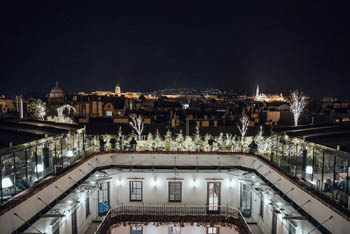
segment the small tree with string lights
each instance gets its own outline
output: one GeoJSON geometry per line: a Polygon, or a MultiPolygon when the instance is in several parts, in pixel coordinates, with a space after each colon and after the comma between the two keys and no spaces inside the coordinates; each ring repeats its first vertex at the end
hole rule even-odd
{"type": "Polygon", "coordinates": [[[298,121],[300,116],[302,112],[305,107],[305,97],[303,94],[303,92],[298,92],[300,91],[296,90],[290,93],[289,99],[290,109],[293,114],[294,120],[294,126],[298,126],[298,121]]]}

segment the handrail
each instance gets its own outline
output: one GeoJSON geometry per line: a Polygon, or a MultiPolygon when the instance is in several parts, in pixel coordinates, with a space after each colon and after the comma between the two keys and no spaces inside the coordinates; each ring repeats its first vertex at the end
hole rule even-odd
{"type": "Polygon", "coordinates": [[[110,223],[112,211],[113,210],[109,209],[106,215],[103,219],[98,227],[94,233],[95,234],[102,234],[107,233],[108,228],[109,230],[110,224],[110,223]]]}
{"type": "Polygon", "coordinates": [[[123,221],[129,221],[135,220],[135,216],[144,217],[182,217],[183,220],[190,217],[193,222],[193,217],[198,218],[198,222],[202,222],[203,217],[212,217],[206,220],[212,222],[225,222],[230,223],[231,221],[235,225],[245,234],[252,234],[253,232],[238,209],[225,205],[221,206],[217,206],[215,211],[208,209],[211,208],[207,205],[199,205],[177,204],[122,204],[114,208],[110,209],[96,230],[95,234],[108,233],[108,230],[113,223],[114,222],[119,222],[114,218],[125,217],[127,219],[123,221]],[[222,217],[220,221],[217,221],[220,219],[214,219],[222,217]],[[133,220],[128,220],[128,218],[132,219],[133,220]]]}
{"type": "Polygon", "coordinates": [[[253,232],[251,228],[246,221],[240,210],[238,210],[239,214],[239,224],[243,224],[240,227],[242,231],[246,234],[253,234],[253,232]]]}
{"type": "Polygon", "coordinates": [[[137,213],[139,215],[143,214],[144,215],[161,215],[172,216],[193,215],[197,216],[200,215],[204,216],[211,215],[218,215],[228,217],[233,217],[238,218],[238,210],[234,208],[227,206],[216,206],[215,209],[210,209],[213,207],[206,205],[195,205],[179,204],[175,205],[171,204],[145,204],[141,205],[137,204],[122,204],[117,207],[112,209],[112,217],[120,215],[133,214],[137,213]]]}

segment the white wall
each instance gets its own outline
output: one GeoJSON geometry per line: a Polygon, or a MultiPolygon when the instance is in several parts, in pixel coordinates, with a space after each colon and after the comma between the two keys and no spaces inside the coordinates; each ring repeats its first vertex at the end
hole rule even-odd
{"type": "MultiPolygon", "coordinates": [[[[143,234],[164,234],[169,233],[168,228],[172,225],[162,225],[158,227],[157,227],[150,224],[146,226],[143,226],[143,234]]],[[[207,234],[206,229],[206,227],[200,226],[201,227],[186,225],[183,227],[181,227],[181,234],[207,234]]],[[[113,229],[111,234],[130,234],[130,226],[120,226],[113,229]]],[[[232,228],[224,227],[219,227],[219,233],[222,234],[237,234],[239,233],[232,228]]]]}
{"type": "MultiPolygon", "coordinates": [[[[221,205],[229,205],[227,206],[238,208],[239,204],[239,190],[237,178],[224,173],[212,172],[214,173],[177,173],[176,178],[181,178],[184,180],[176,180],[182,182],[182,200],[181,204],[204,205],[207,203],[207,182],[221,182],[221,205]],[[222,179],[224,180],[213,180],[213,177],[222,179]],[[194,187],[194,177],[196,182],[194,187]]],[[[122,173],[112,176],[111,183],[111,206],[114,207],[120,204],[134,203],[136,204],[141,202],[129,202],[129,181],[135,181],[127,178],[144,178],[138,181],[143,181],[143,203],[148,204],[169,204],[168,199],[168,180],[174,178],[174,173],[155,173],[125,172],[127,173],[122,173]]],[[[169,202],[173,204],[180,204],[178,202],[169,202]]]]}
{"type": "MultiPolygon", "coordinates": [[[[113,153],[109,154],[97,155],[75,169],[69,172],[61,178],[10,210],[0,217],[0,225],[4,234],[11,233],[24,224],[23,221],[13,215],[16,213],[26,220],[28,220],[46,206],[36,198],[39,197],[47,203],[51,203],[55,199],[63,194],[54,187],[56,185],[65,191],[74,185],[74,182],[67,177],[71,177],[77,182],[85,176],[79,169],[88,174],[94,167],[98,167],[112,165],[174,165],[175,159],[177,165],[195,165],[216,166],[219,164],[222,166],[241,166],[255,169],[256,167],[259,173],[263,175],[269,172],[265,178],[274,184],[280,178],[282,180],[274,185],[280,190],[286,194],[293,186],[295,190],[287,195],[293,201],[300,206],[308,200],[312,201],[302,208],[320,223],[321,223],[333,215],[333,219],[324,224],[327,229],[333,233],[347,233],[350,226],[350,222],[344,217],[340,215],[328,207],[326,203],[319,200],[315,197],[305,192],[294,184],[293,182],[282,176],[277,171],[253,156],[239,155],[195,154],[142,154],[138,153],[132,154],[113,153]],[[198,157],[198,165],[196,159],[198,157]]],[[[162,196],[159,189],[159,191],[153,188],[146,188],[149,190],[154,190],[156,197],[162,196]]],[[[198,194],[193,189],[190,193],[193,199],[193,194],[198,194]]],[[[153,196],[146,199],[157,201],[153,196]]],[[[232,204],[237,204],[237,200],[232,200],[232,204]]],[[[198,202],[195,198],[191,202],[198,202]]],[[[121,196],[121,200],[126,199],[121,196]]],[[[265,230],[269,233],[271,230],[265,230]]]]}
{"type": "MultiPolygon", "coordinates": [[[[95,191],[89,195],[90,211],[90,216],[86,217],[85,195],[82,195],[79,203],[76,210],[78,230],[79,233],[84,233],[90,225],[92,223],[93,219],[97,217],[97,191],[95,191]]],[[[35,228],[44,233],[50,234],[52,230],[52,226],[51,225],[55,218],[40,218],[29,228],[24,232],[29,233],[36,233],[35,228]]],[[[65,215],[59,228],[61,233],[67,233],[67,234],[71,233],[71,213],[67,211],[65,215]]]]}

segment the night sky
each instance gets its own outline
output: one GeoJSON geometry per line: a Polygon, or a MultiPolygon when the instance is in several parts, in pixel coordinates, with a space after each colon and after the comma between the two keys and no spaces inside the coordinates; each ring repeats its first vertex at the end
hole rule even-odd
{"type": "Polygon", "coordinates": [[[1,78],[0,93],[15,94],[38,92],[48,93],[57,79],[66,93],[97,90],[113,90],[117,82],[121,85],[122,90],[144,91],[182,87],[231,89],[252,94],[258,82],[263,91],[284,92],[297,88],[314,97],[331,96],[349,97],[350,79],[349,65],[350,43],[349,15],[348,6],[339,1],[244,1],[151,1],[125,1],[101,4],[100,1],[82,1],[75,3],[60,1],[10,1],[2,2],[0,13],[0,38],[1,78]]]}

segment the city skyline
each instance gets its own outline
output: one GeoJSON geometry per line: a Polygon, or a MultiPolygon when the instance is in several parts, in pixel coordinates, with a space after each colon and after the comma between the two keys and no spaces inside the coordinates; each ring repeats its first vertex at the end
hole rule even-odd
{"type": "Polygon", "coordinates": [[[126,90],[149,91],[165,88],[195,87],[200,88],[208,87],[233,90],[239,93],[253,93],[258,82],[266,90],[287,93],[291,90],[300,89],[312,97],[321,98],[325,96],[349,97],[347,88],[350,84],[348,77],[347,58],[350,34],[346,27],[349,18],[342,3],[314,3],[308,2],[283,4],[263,3],[250,4],[246,3],[210,4],[192,2],[185,5],[178,3],[112,3],[108,5],[86,3],[82,5],[62,5],[53,3],[27,2],[18,7],[8,2],[4,6],[5,12],[1,15],[3,36],[1,40],[3,69],[0,73],[3,82],[0,88],[0,93],[11,94],[25,94],[35,92],[46,93],[54,86],[56,79],[67,93],[89,90],[105,90],[114,86],[118,82],[126,90]]]}

